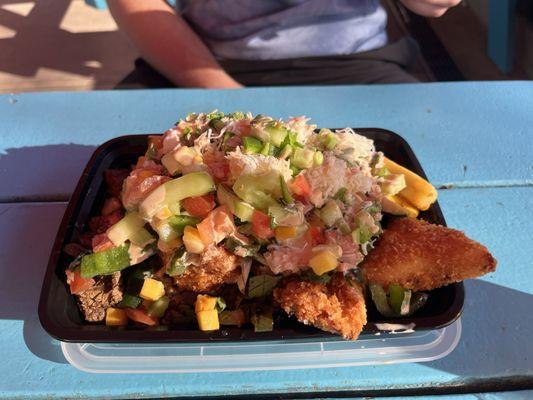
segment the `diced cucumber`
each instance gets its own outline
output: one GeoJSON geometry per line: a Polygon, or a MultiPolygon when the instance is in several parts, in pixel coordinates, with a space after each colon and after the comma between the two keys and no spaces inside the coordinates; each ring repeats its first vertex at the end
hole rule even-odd
{"type": "Polygon", "coordinates": [[[334,200],[329,200],[326,204],[320,211],[320,217],[323,222],[329,227],[333,227],[338,220],[343,218],[342,212],[334,200]]]}
{"type": "Polygon", "coordinates": [[[168,297],[164,295],[157,300],[152,302],[149,306],[147,310],[147,314],[152,317],[156,317],[158,318],[163,317],[168,307],[169,303],[169,299],[168,297]]]}
{"type": "Polygon", "coordinates": [[[250,132],[252,136],[258,139],[262,142],[268,142],[270,138],[270,136],[268,132],[267,132],[261,127],[252,124],[250,132]]]}
{"type": "Polygon", "coordinates": [[[280,175],[280,184],[281,188],[282,198],[285,203],[286,204],[290,204],[294,203],[294,200],[290,192],[287,184],[284,179],[282,175],[280,175]]]}
{"type": "Polygon", "coordinates": [[[255,244],[245,243],[241,241],[235,237],[229,237],[225,242],[225,248],[229,251],[242,257],[251,257],[257,254],[257,253],[261,245],[255,244]]]}
{"type": "Polygon", "coordinates": [[[235,204],[241,200],[236,196],[228,189],[223,185],[219,184],[217,187],[217,200],[220,205],[226,205],[233,215],[235,213],[235,204]]]}
{"type": "Polygon", "coordinates": [[[147,246],[147,245],[156,241],[156,239],[147,229],[143,228],[139,230],[130,237],[130,242],[134,244],[143,248],[147,246]]]}
{"type": "Polygon", "coordinates": [[[276,173],[270,173],[257,176],[245,175],[238,177],[233,186],[234,193],[241,199],[261,210],[266,210],[268,206],[277,203],[275,199],[281,197],[281,189],[279,183],[279,175],[276,173]]]}
{"type": "Polygon", "coordinates": [[[264,156],[269,155],[270,151],[271,145],[269,142],[265,142],[259,154],[266,155],[264,156]]]}
{"type": "Polygon", "coordinates": [[[139,212],[140,216],[146,219],[150,219],[161,209],[165,206],[171,206],[188,197],[195,197],[204,195],[215,190],[215,185],[211,176],[206,172],[193,172],[172,180],[158,187],[145,198],[139,207],[139,212]]]}
{"type": "Polygon", "coordinates": [[[334,200],[335,199],[339,200],[343,202],[345,201],[345,197],[347,190],[347,188],[343,187],[344,188],[340,188],[334,196],[334,200]]]}
{"type": "Polygon", "coordinates": [[[234,213],[242,222],[250,222],[252,219],[252,217],[254,210],[253,206],[245,202],[241,201],[237,201],[235,204],[234,213]]]}
{"type": "Polygon", "coordinates": [[[178,236],[182,236],[186,226],[194,226],[202,220],[200,218],[187,215],[174,215],[168,219],[168,223],[170,226],[178,236]]]}
{"type": "Polygon", "coordinates": [[[166,272],[170,277],[179,276],[184,274],[189,266],[189,264],[185,262],[185,256],[186,254],[183,248],[179,250],[174,255],[166,272]]]}
{"type": "Polygon", "coordinates": [[[120,308],[137,308],[142,302],[142,298],[132,295],[128,294],[124,294],[122,300],[116,305],[120,308]]]}
{"type": "Polygon", "coordinates": [[[280,226],[298,226],[304,223],[304,218],[303,213],[295,209],[285,208],[278,204],[275,204],[268,207],[268,214],[271,218],[272,223],[273,227],[280,226]]]}
{"type": "Polygon", "coordinates": [[[119,221],[115,224],[109,228],[107,234],[112,243],[116,246],[120,245],[130,238],[145,225],[146,222],[141,218],[137,212],[129,212],[119,221]]]}
{"type": "Polygon", "coordinates": [[[246,323],[246,315],[242,309],[238,309],[233,311],[227,310],[224,311],[219,314],[219,319],[220,325],[233,325],[240,326],[246,323]]]}
{"type": "Polygon", "coordinates": [[[243,139],[244,152],[248,154],[252,154],[259,153],[261,150],[263,146],[263,142],[262,142],[258,139],[254,137],[249,136],[245,136],[243,139]]]}
{"type": "Polygon", "coordinates": [[[401,306],[404,299],[404,296],[405,292],[404,288],[398,285],[392,284],[388,286],[389,299],[389,303],[393,310],[396,314],[400,314],[401,312],[401,306]]]}
{"type": "Polygon", "coordinates": [[[251,317],[251,321],[254,326],[254,332],[272,332],[273,328],[274,321],[273,320],[272,309],[268,309],[260,312],[255,312],[251,317]]]}
{"type": "Polygon", "coordinates": [[[335,148],[338,142],[338,137],[333,132],[329,132],[326,137],[325,143],[325,147],[326,149],[331,151],[332,150],[335,148]]]}
{"type": "Polygon", "coordinates": [[[313,150],[306,148],[295,148],[293,154],[291,158],[291,163],[297,167],[302,169],[309,168],[313,166],[315,152],[313,150]]]}
{"type": "Polygon", "coordinates": [[[316,151],[314,155],[313,162],[315,166],[317,166],[322,165],[324,157],[323,158],[323,153],[319,151],[316,151]]]}
{"type": "Polygon", "coordinates": [[[288,132],[287,131],[284,127],[271,124],[265,128],[265,131],[270,135],[269,142],[278,147],[281,145],[287,136],[288,132]]]}
{"type": "Polygon", "coordinates": [[[351,233],[351,229],[347,222],[346,222],[344,218],[339,218],[341,219],[337,220],[336,225],[340,230],[343,234],[349,234],[351,233]]]}
{"type": "Polygon", "coordinates": [[[81,260],[81,276],[84,278],[91,278],[100,275],[108,275],[126,268],[130,265],[130,259],[128,251],[129,247],[129,244],[124,244],[119,247],[115,247],[104,251],[90,254],[83,256],[81,260]]]}
{"type": "Polygon", "coordinates": [[[286,159],[287,158],[291,155],[293,150],[291,145],[287,144],[281,149],[278,155],[278,158],[282,159],[286,159]]]}
{"type": "Polygon", "coordinates": [[[363,244],[367,242],[372,238],[372,234],[370,231],[369,227],[366,225],[361,225],[361,226],[353,231],[352,232],[352,239],[354,243],[359,244],[363,244]]]}
{"type": "Polygon", "coordinates": [[[293,165],[290,165],[290,168],[292,172],[293,177],[294,176],[298,175],[301,171],[301,169],[293,165]]]}

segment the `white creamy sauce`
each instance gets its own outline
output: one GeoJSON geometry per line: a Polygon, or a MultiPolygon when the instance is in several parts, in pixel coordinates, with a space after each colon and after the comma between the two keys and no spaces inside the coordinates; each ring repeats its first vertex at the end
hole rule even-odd
{"type": "Polygon", "coordinates": [[[378,323],[376,326],[379,330],[384,331],[386,331],[393,334],[398,333],[410,333],[414,332],[415,323],[403,324],[378,323]]]}

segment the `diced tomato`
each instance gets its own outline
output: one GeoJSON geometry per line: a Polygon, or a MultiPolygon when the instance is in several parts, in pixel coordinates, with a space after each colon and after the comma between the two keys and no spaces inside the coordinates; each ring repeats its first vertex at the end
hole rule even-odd
{"type": "Polygon", "coordinates": [[[121,209],[122,205],[118,197],[112,197],[105,200],[104,205],[102,209],[102,215],[109,215],[116,211],[121,209]]]}
{"type": "Polygon", "coordinates": [[[201,222],[197,226],[202,242],[207,245],[218,243],[236,232],[236,229],[233,218],[227,207],[228,206],[220,206],[209,213],[209,215],[201,222]]]}
{"type": "Polygon", "coordinates": [[[316,245],[325,243],[325,239],[320,228],[312,224],[309,228],[309,233],[314,246],[316,245]]]}
{"type": "Polygon", "coordinates": [[[202,217],[206,216],[215,206],[214,195],[211,193],[205,195],[196,197],[190,197],[183,200],[182,204],[186,211],[193,216],[202,217]]]}
{"type": "Polygon", "coordinates": [[[144,310],[140,309],[124,308],[126,309],[124,309],[128,318],[136,322],[151,326],[158,325],[158,318],[152,317],[149,316],[144,310]]]}
{"type": "Polygon", "coordinates": [[[85,278],[81,277],[79,268],[76,271],[66,270],[67,279],[67,283],[69,284],[71,294],[79,294],[93,287],[95,281],[91,278],[85,278]]]}
{"type": "Polygon", "coordinates": [[[122,190],[122,186],[123,182],[129,174],[129,171],[126,169],[109,169],[105,171],[105,178],[109,193],[113,196],[119,197],[122,190]]]}
{"type": "Polygon", "coordinates": [[[122,210],[118,210],[108,215],[104,215],[91,218],[89,222],[89,229],[94,233],[101,233],[106,232],[108,228],[115,224],[121,219],[123,218],[123,214],[122,210]]]}
{"type": "Polygon", "coordinates": [[[255,210],[252,216],[252,230],[254,234],[258,237],[262,239],[267,239],[274,236],[274,231],[270,225],[270,217],[262,212],[257,210],[255,210]]]}
{"type": "Polygon", "coordinates": [[[309,184],[307,180],[303,174],[299,174],[290,185],[291,190],[297,195],[299,196],[306,197],[310,196],[311,192],[311,189],[309,184]]]}
{"type": "Polygon", "coordinates": [[[225,181],[230,172],[229,163],[225,161],[221,161],[223,162],[215,162],[207,165],[211,174],[216,181],[225,181]]]}
{"type": "Polygon", "coordinates": [[[106,233],[96,234],[92,239],[92,246],[93,252],[101,252],[109,249],[114,247],[114,244],[111,242],[106,233]]]}

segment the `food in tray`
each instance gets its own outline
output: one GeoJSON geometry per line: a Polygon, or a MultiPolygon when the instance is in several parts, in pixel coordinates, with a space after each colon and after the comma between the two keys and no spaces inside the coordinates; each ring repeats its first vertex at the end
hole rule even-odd
{"type": "Polygon", "coordinates": [[[150,136],[146,153],[129,169],[106,170],[107,194],[99,215],[92,218],[79,243],[68,245],[64,250],[74,258],[66,272],[68,287],[76,297],[85,320],[115,326],[134,324],[152,326],[160,324],[177,325],[209,332],[228,325],[253,327],[256,332],[273,331],[278,317],[287,313],[303,323],[356,340],[366,323],[366,301],[372,301],[384,316],[407,316],[424,306],[429,291],[438,287],[493,271],[496,263],[485,247],[467,238],[459,231],[430,224],[415,218],[437,200],[437,191],[427,181],[377,152],[372,141],[348,128],[339,130],[317,129],[303,117],[278,120],[260,115],[213,112],[209,114],[190,114],[161,136],[150,136]]]}

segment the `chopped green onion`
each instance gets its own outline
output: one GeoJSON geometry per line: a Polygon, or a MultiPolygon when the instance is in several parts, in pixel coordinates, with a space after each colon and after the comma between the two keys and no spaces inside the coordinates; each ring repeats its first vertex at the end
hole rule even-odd
{"type": "Polygon", "coordinates": [[[323,153],[319,151],[316,151],[314,155],[314,157],[313,162],[315,166],[318,166],[322,164],[323,162],[324,156],[323,158],[323,153]]]}
{"type": "Polygon", "coordinates": [[[343,202],[345,201],[345,197],[347,190],[347,188],[343,187],[344,188],[340,188],[334,196],[334,200],[335,199],[339,200],[343,202]]]}
{"type": "Polygon", "coordinates": [[[270,151],[271,145],[269,142],[265,142],[260,152],[260,154],[265,155],[269,155],[270,151]]]}

